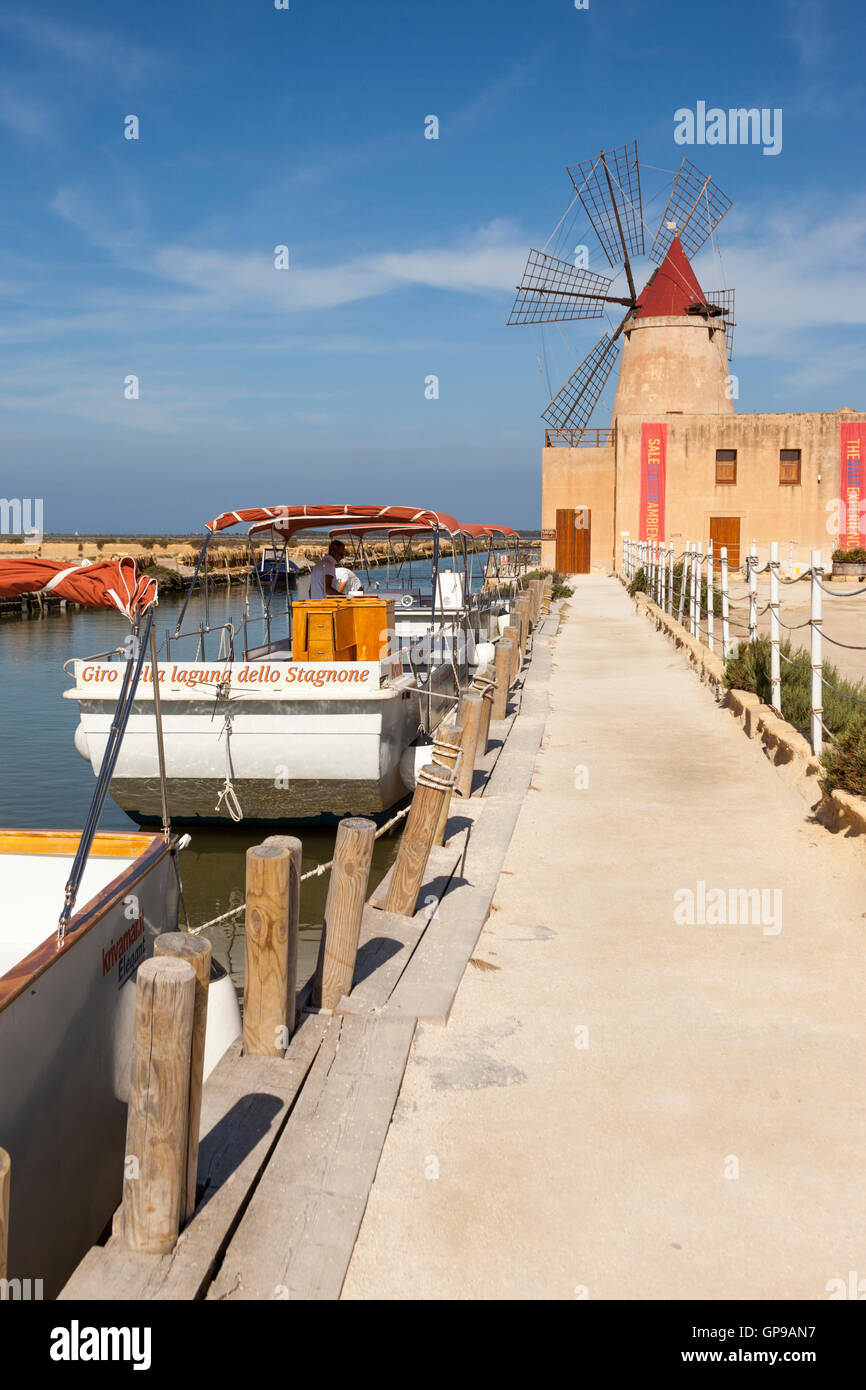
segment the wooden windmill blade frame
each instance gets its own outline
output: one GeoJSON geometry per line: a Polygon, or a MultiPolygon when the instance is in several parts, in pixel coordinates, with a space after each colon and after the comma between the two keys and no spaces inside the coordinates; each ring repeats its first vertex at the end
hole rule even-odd
{"type": "Polygon", "coordinates": [[[615,335],[605,334],[595,345],[571,375],[557,394],[549,403],[542,416],[550,429],[560,430],[565,428],[581,431],[585,428],[617,359],[619,350],[615,335]]]}
{"type": "Polygon", "coordinates": [[[687,258],[692,260],[732,205],[732,201],[701,171],[688,160],[683,158],[657,232],[649,253],[649,259],[659,265],[664,261],[674,237],[678,237],[687,258]]]}
{"type": "Polygon", "coordinates": [[[735,324],[734,312],[735,298],[735,289],[717,289],[706,292],[706,300],[708,304],[719,309],[725,324],[725,333],[727,354],[729,363],[733,355],[733,339],[735,324]]]}
{"type": "Polygon", "coordinates": [[[514,325],[598,318],[603,316],[605,302],[626,303],[630,302],[611,295],[612,278],[533,249],[529,253],[526,265],[507,324],[514,325]]]}

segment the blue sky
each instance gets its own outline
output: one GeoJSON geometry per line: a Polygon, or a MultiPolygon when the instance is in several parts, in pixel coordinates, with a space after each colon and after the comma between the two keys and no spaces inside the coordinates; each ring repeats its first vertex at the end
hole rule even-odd
{"type": "MultiPolygon", "coordinates": [[[[684,152],[735,201],[718,234],[721,266],[705,251],[695,265],[706,289],[724,282],[738,291],[735,356],[740,411],[863,407],[866,221],[863,154],[863,7],[847,0],[645,4],[645,0],[593,0],[579,12],[571,0],[375,0],[294,0],[285,12],[268,0],[39,3],[0,5],[0,122],[5,187],[0,217],[0,418],[3,496],[43,497],[46,530],[193,531],[218,510],[259,504],[346,501],[438,506],[465,519],[539,525],[541,410],[606,325],[572,324],[544,333],[504,325],[528,247],[545,245],[574,194],[564,167],[638,137],[646,222],[654,230],[684,152]],[[674,111],[697,105],[783,109],[782,153],[766,157],[758,145],[683,149],[674,143],[674,111]],[[124,117],[139,116],[140,140],[124,140],[124,117]],[[274,269],[274,246],[289,246],[290,270],[274,269]],[[124,378],[139,376],[140,399],[124,400],[124,378]],[[439,118],[439,140],[424,139],[425,116],[439,118]],[[439,399],[425,400],[425,377],[439,376],[439,399]]],[[[588,243],[593,268],[607,269],[581,215],[573,212],[557,240],[588,243]]],[[[613,378],[592,423],[609,420],[613,378]]],[[[653,267],[635,266],[639,288],[653,267]]]]}

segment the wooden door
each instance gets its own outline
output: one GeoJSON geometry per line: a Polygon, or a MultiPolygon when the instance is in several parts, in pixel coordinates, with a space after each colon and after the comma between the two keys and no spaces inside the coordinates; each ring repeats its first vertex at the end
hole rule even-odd
{"type": "Polygon", "coordinates": [[[564,574],[576,574],[589,573],[591,552],[591,512],[588,508],[556,509],[556,539],[555,564],[556,570],[564,574]]]}
{"type": "Polygon", "coordinates": [[[713,546],[714,565],[718,562],[722,545],[727,547],[727,560],[729,568],[738,568],[740,564],[740,517],[710,517],[710,533],[709,537],[713,546]]]}

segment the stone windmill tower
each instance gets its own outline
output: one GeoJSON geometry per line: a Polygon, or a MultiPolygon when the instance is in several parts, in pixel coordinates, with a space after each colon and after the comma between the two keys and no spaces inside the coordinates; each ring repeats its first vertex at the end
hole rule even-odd
{"type": "Polygon", "coordinates": [[[646,254],[637,145],[634,141],[567,170],[611,268],[626,275],[628,294],[613,294],[614,278],[532,249],[508,324],[545,324],[604,317],[607,305],[622,305],[626,311],[618,326],[599,340],[542,412],[550,436],[559,436],[570,445],[584,443],[589,421],[619,354],[619,339],[624,341],[612,423],[621,415],[734,413],[729,371],[733,334],[734,290],[703,291],[690,263],[732,204],[708,177],[684,159],[675,178],[669,200],[648,255],[657,267],[639,295],[636,289],[631,259],[646,254]]]}
{"type": "Polygon", "coordinates": [[[637,308],[623,328],[624,344],[612,419],[624,414],[651,416],[668,413],[699,414],[733,414],[734,408],[730,380],[726,334],[734,327],[713,311],[698,282],[678,237],[673,238],[665,257],[641,293],[637,308]]]}

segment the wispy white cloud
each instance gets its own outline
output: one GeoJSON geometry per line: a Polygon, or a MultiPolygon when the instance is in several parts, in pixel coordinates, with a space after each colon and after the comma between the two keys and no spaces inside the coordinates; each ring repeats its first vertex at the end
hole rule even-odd
{"type": "Polygon", "coordinates": [[[815,66],[826,57],[832,46],[832,38],[830,30],[831,12],[824,0],[783,0],[788,17],[787,29],[783,31],[788,41],[794,48],[801,63],[806,67],[815,66]]]}
{"type": "Polygon", "coordinates": [[[67,24],[48,17],[40,7],[35,13],[22,10],[0,12],[0,32],[30,48],[46,55],[57,57],[69,64],[82,68],[97,69],[123,83],[135,82],[151,74],[159,64],[157,55],[112,34],[89,29],[79,24],[67,24]]]}
{"type": "Polygon", "coordinates": [[[525,255],[523,239],[509,221],[496,220],[446,245],[387,251],[316,266],[305,263],[303,255],[291,254],[291,269],[275,269],[273,247],[259,252],[218,250],[188,243],[151,248],[140,245],[134,231],[118,231],[112,218],[95,211],[79,189],[61,188],[53,200],[52,210],[76,227],[91,243],[108,251],[118,262],[179,289],[194,292],[193,305],[200,309],[223,310],[234,308],[285,313],[331,308],[384,295],[401,287],[418,286],[478,295],[496,294],[512,288],[525,255]]]}
{"type": "Polygon", "coordinates": [[[8,82],[0,86],[0,122],[20,135],[33,139],[42,140],[49,139],[56,129],[56,117],[50,108],[43,102],[16,91],[8,82]]]}
{"type": "MultiPolygon", "coordinates": [[[[733,236],[724,246],[725,281],[736,289],[736,356],[784,358],[808,365],[814,381],[815,366],[825,358],[827,332],[855,333],[866,328],[866,198],[859,198],[842,214],[817,218],[807,200],[767,215],[740,213],[733,236]]],[[[719,284],[718,268],[706,251],[695,265],[702,284],[709,288],[719,284]]],[[[859,354],[840,354],[837,373],[847,360],[848,370],[862,375],[859,354]]]]}

